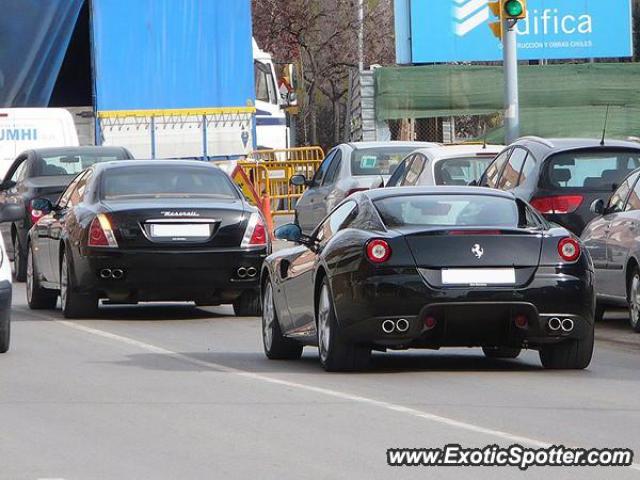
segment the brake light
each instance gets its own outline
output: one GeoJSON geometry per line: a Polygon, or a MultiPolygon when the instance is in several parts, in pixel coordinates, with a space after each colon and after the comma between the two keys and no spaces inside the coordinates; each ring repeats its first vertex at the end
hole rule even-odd
{"type": "Polygon", "coordinates": [[[100,213],[92,221],[89,229],[88,246],[93,247],[99,247],[114,248],[119,247],[113,231],[111,223],[105,214],[100,213]]]}
{"type": "Polygon", "coordinates": [[[584,199],[582,195],[564,195],[562,196],[556,196],[535,198],[530,202],[532,206],[542,214],[566,214],[575,212],[581,205],[584,199]]]}
{"type": "Polygon", "coordinates": [[[448,232],[451,235],[500,235],[502,231],[498,230],[452,230],[448,232]]]}
{"type": "Polygon", "coordinates": [[[260,214],[256,213],[253,213],[250,218],[241,243],[241,247],[258,246],[262,246],[267,245],[268,239],[267,230],[264,222],[260,214]]]}
{"type": "Polygon", "coordinates": [[[367,258],[373,263],[380,264],[386,262],[390,257],[392,252],[390,246],[385,240],[377,239],[368,242],[366,246],[366,250],[367,258]]]}
{"type": "Polygon", "coordinates": [[[572,238],[567,237],[560,240],[558,244],[558,251],[560,255],[563,260],[568,262],[572,262],[576,261],[579,257],[581,252],[579,243],[572,238]]]}
{"type": "Polygon", "coordinates": [[[351,189],[348,191],[346,196],[348,197],[355,193],[363,191],[367,191],[369,189],[365,188],[353,188],[355,189],[351,189]]]}
{"type": "Polygon", "coordinates": [[[41,210],[33,209],[29,207],[29,211],[31,220],[31,224],[34,225],[38,223],[38,221],[46,214],[41,210]]]}

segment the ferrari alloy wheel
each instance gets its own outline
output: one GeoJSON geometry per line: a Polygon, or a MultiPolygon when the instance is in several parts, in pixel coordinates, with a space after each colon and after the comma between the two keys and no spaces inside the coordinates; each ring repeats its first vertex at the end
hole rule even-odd
{"type": "Polygon", "coordinates": [[[341,337],[337,323],[334,307],[327,279],[325,278],[319,292],[317,312],[317,330],[319,355],[321,364],[326,371],[345,371],[365,369],[369,363],[371,351],[369,347],[347,342],[341,337]]]}
{"type": "Polygon", "coordinates": [[[274,303],[273,287],[270,280],[267,280],[263,294],[262,319],[262,328],[263,346],[265,354],[269,359],[298,359],[302,356],[303,346],[299,343],[285,337],[282,333],[277,316],[274,303]]]}

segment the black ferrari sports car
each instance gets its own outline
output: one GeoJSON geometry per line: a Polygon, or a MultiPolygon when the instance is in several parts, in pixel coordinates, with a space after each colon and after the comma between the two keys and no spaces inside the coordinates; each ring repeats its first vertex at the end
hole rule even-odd
{"type": "Polygon", "coordinates": [[[90,316],[96,313],[99,299],[126,304],[142,301],[194,301],[199,305],[233,304],[236,315],[260,315],[259,276],[261,265],[271,249],[264,221],[257,209],[246,202],[238,188],[223,171],[205,162],[168,160],[157,160],[108,162],[93,165],[75,178],[54,205],[47,199],[34,199],[32,207],[46,214],[30,229],[27,262],[27,299],[31,309],[54,308],[59,294],[64,315],[68,317],[90,316]]]}
{"type": "Polygon", "coordinates": [[[300,357],[304,345],[318,345],[321,364],[328,371],[361,369],[367,365],[372,350],[454,347],[482,347],[486,356],[496,358],[516,358],[524,347],[538,350],[543,367],[558,369],[584,369],[591,361],[594,339],[593,264],[577,238],[562,227],[551,225],[526,203],[505,192],[475,187],[384,188],[354,194],[332,211],[309,237],[304,235],[295,223],[278,228],[275,236],[298,244],[269,256],[264,263],[261,276],[263,310],[262,329],[265,354],[270,359],[292,359],[300,357]]]}

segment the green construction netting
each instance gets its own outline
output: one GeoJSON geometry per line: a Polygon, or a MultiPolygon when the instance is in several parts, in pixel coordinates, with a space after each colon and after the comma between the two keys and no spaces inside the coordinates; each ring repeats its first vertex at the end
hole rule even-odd
{"type": "MultiPolygon", "coordinates": [[[[598,137],[602,132],[606,108],[610,104],[607,137],[622,138],[640,135],[640,63],[591,63],[587,64],[535,65],[520,65],[519,72],[521,135],[598,137]]],[[[387,67],[376,69],[375,74],[377,119],[382,121],[412,118],[425,118],[492,114],[503,110],[503,72],[500,66],[436,65],[413,67],[387,67]]],[[[502,140],[502,129],[496,129],[487,136],[491,140],[502,140]]]]}

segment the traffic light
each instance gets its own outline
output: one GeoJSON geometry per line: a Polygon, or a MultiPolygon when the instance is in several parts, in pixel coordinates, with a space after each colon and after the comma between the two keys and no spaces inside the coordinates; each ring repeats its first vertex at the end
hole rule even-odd
{"type": "Polygon", "coordinates": [[[512,20],[516,20],[523,19],[527,17],[527,9],[526,0],[502,0],[502,11],[504,16],[503,19],[512,20]]]}
{"type": "Polygon", "coordinates": [[[503,33],[502,18],[503,20],[502,9],[503,0],[497,0],[488,3],[489,7],[494,16],[498,18],[498,21],[495,21],[488,24],[493,33],[498,39],[502,39],[503,33]]]}
{"type": "Polygon", "coordinates": [[[498,21],[491,22],[489,26],[496,37],[501,39],[503,35],[503,21],[508,20],[515,21],[526,18],[527,14],[527,4],[526,0],[497,0],[489,2],[488,5],[494,16],[498,18],[498,21]]]}

